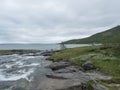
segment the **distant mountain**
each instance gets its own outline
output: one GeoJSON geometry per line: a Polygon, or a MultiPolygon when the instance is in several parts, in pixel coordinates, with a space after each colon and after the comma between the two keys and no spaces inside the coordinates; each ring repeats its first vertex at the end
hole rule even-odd
{"type": "Polygon", "coordinates": [[[75,39],[64,42],[62,43],[69,44],[82,44],[95,43],[120,43],[120,25],[115,27],[100,33],[95,34],[89,37],[81,39],[75,39]]]}

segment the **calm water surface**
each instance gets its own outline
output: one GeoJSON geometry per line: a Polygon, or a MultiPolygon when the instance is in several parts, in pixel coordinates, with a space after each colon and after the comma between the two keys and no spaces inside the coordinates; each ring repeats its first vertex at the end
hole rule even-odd
{"type": "MultiPolygon", "coordinates": [[[[29,49],[27,50],[31,49],[44,50],[51,50],[51,49],[55,50],[59,50],[60,48],[60,44],[0,44],[0,50],[5,50],[18,49],[29,49]]],[[[66,44],[65,46],[68,48],[80,47],[85,46],[90,46],[90,44],[66,44]]]]}

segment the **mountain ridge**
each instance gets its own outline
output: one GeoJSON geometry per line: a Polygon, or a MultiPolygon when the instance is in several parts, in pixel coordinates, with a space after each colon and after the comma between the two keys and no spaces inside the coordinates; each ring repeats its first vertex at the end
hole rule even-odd
{"type": "Polygon", "coordinates": [[[80,39],[75,39],[63,42],[65,44],[83,44],[96,43],[120,43],[119,36],[120,38],[120,25],[117,26],[102,32],[97,33],[89,37],[84,38],[80,39]]]}

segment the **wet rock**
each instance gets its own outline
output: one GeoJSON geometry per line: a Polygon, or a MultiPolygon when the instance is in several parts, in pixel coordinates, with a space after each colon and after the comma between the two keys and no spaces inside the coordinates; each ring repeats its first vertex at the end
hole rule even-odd
{"type": "Polygon", "coordinates": [[[67,88],[61,89],[57,89],[60,90],[88,90],[87,86],[85,84],[81,84],[81,85],[72,86],[67,88]]]}
{"type": "Polygon", "coordinates": [[[8,68],[4,65],[1,65],[0,68],[1,69],[5,69],[8,68]]]}
{"type": "Polygon", "coordinates": [[[82,68],[80,67],[74,66],[71,66],[61,69],[55,71],[55,73],[72,73],[80,71],[78,70],[82,70],[82,68]]]}
{"type": "Polygon", "coordinates": [[[13,66],[10,68],[5,70],[6,73],[11,73],[18,70],[18,67],[17,66],[13,66]]]}
{"type": "Polygon", "coordinates": [[[1,60],[0,61],[0,65],[8,63],[12,63],[13,61],[1,60]]]}
{"type": "Polygon", "coordinates": [[[98,83],[93,85],[94,90],[110,90],[110,89],[98,83]]]}
{"type": "Polygon", "coordinates": [[[90,70],[95,69],[95,64],[94,66],[93,62],[89,61],[86,61],[86,62],[82,64],[82,68],[85,70],[90,70]]]}
{"type": "Polygon", "coordinates": [[[12,85],[12,90],[29,90],[29,81],[28,81],[25,79],[19,79],[21,80],[17,80],[15,84],[14,85],[13,87],[12,85]]]}
{"type": "Polygon", "coordinates": [[[15,84],[15,81],[0,81],[0,90],[3,89],[9,88],[10,87],[15,84]]]}
{"type": "Polygon", "coordinates": [[[21,87],[13,87],[12,90],[27,90],[21,87]]]}
{"type": "Polygon", "coordinates": [[[48,78],[57,79],[68,79],[63,76],[58,75],[54,74],[48,74],[46,75],[48,78]]]}
{"type": "Polygon", "coordinates": [[[50,65],[49,64],[49,68],[51,68],[53,70],[57,70],[62,69],[71,65],[69,62],[62,61],[60,62],[55,62],[50,65]]]}
{"type": "Polygon", "coordinates": [[[37,52],[33,52],[25,54],[23,55],[30,56],[40,56],[41,55],[41,51],[35,51],[37,52]]]}
{"type": "Polygon", "coordinates": [[[71,73],[54,73],[45,75],[49,78],[56,79],[77,79],[81,81],[82,82],[86,82],[92,79],[93,78],[89,78],[91,77],[84,75],[86,74],[81,71],[77,72],[71,73]]]}
{"type": "Polygon", "coordinates": [[[53,55],[53,51],[45,51],[40,54],[43,56],[52,56],[53,55]]]}

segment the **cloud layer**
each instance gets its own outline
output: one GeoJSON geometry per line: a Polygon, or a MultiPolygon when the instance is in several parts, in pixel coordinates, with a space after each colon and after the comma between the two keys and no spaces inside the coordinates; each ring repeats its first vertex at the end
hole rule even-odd
{"type": "Polygon", "coordinates": [[[107,29],[120,24],[120,11],[119,13],[120,7],[120,1],[118,0],[0,0],[0,43],[54,43],[72,39],[81,38],[89,36],[95,33],[100,32],[107,29]]]}

